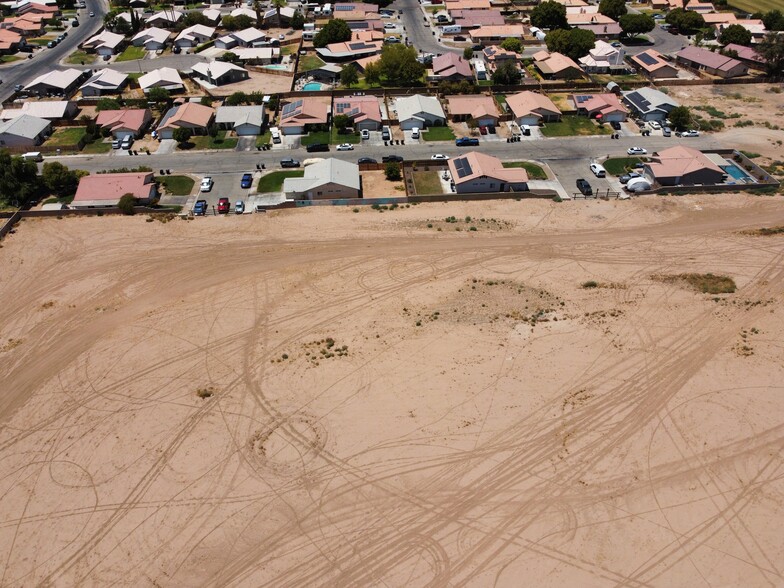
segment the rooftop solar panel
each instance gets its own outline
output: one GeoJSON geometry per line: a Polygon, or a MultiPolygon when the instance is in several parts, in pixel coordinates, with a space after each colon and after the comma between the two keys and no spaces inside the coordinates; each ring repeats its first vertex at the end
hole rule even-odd
{"type": "Polygon", "coordinates": [[[589,100],[593,97],[589,95],[578,95],[574,97],[577,104],[581,104],[589,100]]]}
{"type": "Polygon", "coordinates": [[[283,116],[287,116],[301,108],[303,102],[301,99],[294,102],[284,105],[282,112],[283,116]]]}
{"type": "Polygon", "coordinates": [[[454,162],[457,173],[459,178],[462,178],[472,173],[471,167],[469,163],[465,157],[457,158],[454,162]]]}
{"type": "Polygon", "coordinates": [[[638,60],[647,65],[652,65],[658,63],[658,59],[651,55],[646,53],[642,53],[637,56],[638,60]]]}

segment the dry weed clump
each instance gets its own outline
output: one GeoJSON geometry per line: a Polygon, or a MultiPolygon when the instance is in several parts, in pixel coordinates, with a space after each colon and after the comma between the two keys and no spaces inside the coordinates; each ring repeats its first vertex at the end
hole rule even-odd
{"type": "Polygon", "coordinates": [[[611,282],[599,282],[592,280],[581,283],[581,288],[586,289],[614,289],[623,290],[627,289],[626,284],[611,282]]]}
{"type": "Polygon", "coordinates": [[[7,342],[4,345],[0,346],[0,353],[4,353],[12,350],[22,344],[22,340],[20,339],[9,338],[7,342]]]}
{"type": "Polygon", "coordinates": [[[196,393],[199,398],[203,399],[207,399],[211,397],[215,394],[216,390],[212,385],[207,387],[197,389],[196,393]]]}
{"type": "Polygon", "coordinates": [[[737,289],[734,280],[727,276],[719,275],[715,275],[711,273],[702,274],[694,273],[684,273],[675,275],[655,275],[651,276],[654,280],[666,283],[682,283],[702,293],[713,294],[723,294],[734,293],[737,289]]]}
{"type": "Polygon", "coordinates": [[[758,229],[743,231],[742,234],[753,236],[770,236],[784,234],[784,226],[778,226],[769,228],[765,227],[758,229]]]}

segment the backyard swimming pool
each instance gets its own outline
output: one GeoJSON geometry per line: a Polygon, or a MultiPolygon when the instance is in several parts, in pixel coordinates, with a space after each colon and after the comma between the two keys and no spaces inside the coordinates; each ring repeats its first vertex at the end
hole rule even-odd
{"type": "Polygon", "coordinates": [[[302,89],[306,91],[317,91],[322,90],[322,84],[317,82],[309,82],[304,85],[302,89]]]}
{"type": "Polygon", "coordinates": [[[281,70],[285,71],[289,69],[289,66],[284,64],[272,64],[264,66],[265,69],[280,70],[281,70]]]}
{"type": "Polygon", "coordinates": [[[727,160],[727,165],[720,166],[725,172],[737,182],[744,183],[753,183],[754,181],[746,172],[734,163],[727,160]]]}

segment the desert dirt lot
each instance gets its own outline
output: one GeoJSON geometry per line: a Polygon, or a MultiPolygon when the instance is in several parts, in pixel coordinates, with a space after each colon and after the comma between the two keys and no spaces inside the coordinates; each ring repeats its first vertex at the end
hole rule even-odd
{"type": "Polygon", "coordinates": [[[538,201],[422,205],[381,212],[323,207],[235,217],[147,223],[143,217],[25,220],[0,248],[1,383],[0,546],[2,585],[255,586],[521,586],[587,586],[782,585],[784,323],[781,309],[784,280],[784,235],[752,237],[741,230],[784,224],[782,198],[739,195],[561,203],[538,201]],[[709,272],[731,276],[739,288],[733,294],[705,295],[665,276],[709,272]]]}

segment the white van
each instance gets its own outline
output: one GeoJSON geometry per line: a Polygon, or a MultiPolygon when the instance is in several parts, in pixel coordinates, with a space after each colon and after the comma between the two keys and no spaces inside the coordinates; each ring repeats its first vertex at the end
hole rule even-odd
{"type": "Polygon", "coordinates": [[[448,25],[442,27],[442,33],[445,34],[459,34],[462,30],[462,26],[460,25],[448,25]]]}
{"type": "Polygon", "coordinates": [[[521,130],[521,134],[525,136],[530,136],[531,134],[531,129],[529,125],[522,125],[520,126],[521,130]]]}
{"type": "Polygon", "coordinates": [[[420,137],[420,129],[417,127],[413,127],[411,130],[411,138],[414,139],[419,139],[420,137]]]}
{"type": "Polygon", "coordinates": [[[273,143],[281,143],[281,137],[279,129],[276,127],[271,127],[270,130],[271,138],[273,143]]]}
{"type": "Polygon", "coordinates": [[[332,13],[332,4],[328,3],[322,6],[322,10],[321,11],[322,15],[331,15],[332,13]]]}
{"type": "Polygon", "coordinates": [[[21,155],[24,160],[39,162],[43,161],[43,157],[41,152],[28,152],[21,155]]]}

